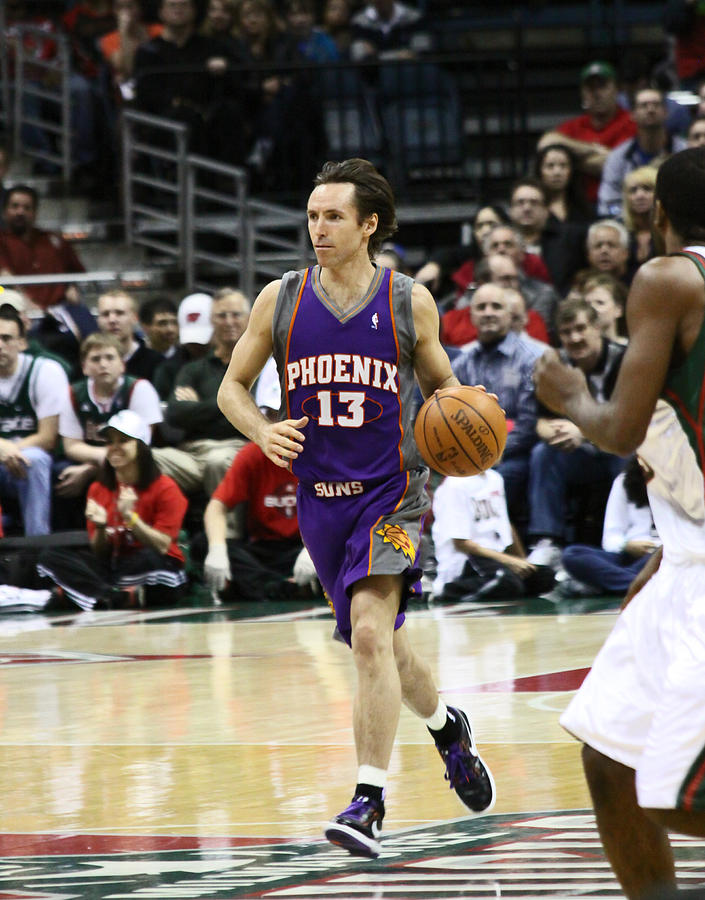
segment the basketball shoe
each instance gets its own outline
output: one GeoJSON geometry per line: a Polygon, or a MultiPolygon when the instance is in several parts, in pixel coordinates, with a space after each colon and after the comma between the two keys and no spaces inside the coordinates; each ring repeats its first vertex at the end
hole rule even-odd
{"type": "Polygon", "coordinates": [[[365,796],[355,795],[349,806],[332,820],[325,829],[325,836],[328,841],[347,850],[351,854],[375,859],[379,856],[381,848],[378,838],[380,834],[385,810],[383,801],[377,801],[365,796]]]}
{"type": "Polygon", "coordinates": [[[461,735],[459,739],[447,746],[435,745],[446,766],[445,778],[467,808],[476,813],[487,812],[493,807],[496,797],[495,785],[491,772],[481,758],[476,748],[468,718],[464,711],[448,706],[448,714],[453,717],[457,717],[461,726],[461,735]]]}

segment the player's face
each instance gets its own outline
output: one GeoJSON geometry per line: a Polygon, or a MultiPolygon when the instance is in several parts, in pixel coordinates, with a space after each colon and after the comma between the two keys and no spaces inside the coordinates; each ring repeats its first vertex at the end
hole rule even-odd
{"type": "Polygon", "coordinates": [[[18,356],[23,344],[23,338],[21,337],[19,328],[16,322],[0,319],[0,376],[6,377],[14,373],[17,365],[18,356]]]}
{"type": "Polygon", "coordinates": [[[114,385],[125,370],[123,361],[115,348],[111,347],[105,347],[96,349],[88,353],[83,363],[83,372],[85,376],[94,380],[103,386],[114,385]]]}
{"type": "Polygon", "coordinates": [[[590,322],[588,316],[585,312],[578,312],[573,321],[562,324],[558,330],[559,338],[570,359],[580,368],[584,371],[591,371],[599,358],[602,348],[602,336],[597,323],[590,322]]]}
{"type": "Polygon", "coordinates": [[[503,289],[493,285],[484,285],[476,290],[471,303],[471,319],[478,331],[478,340],[482,343],[491,343],[501,339],[509,332],[511,325],[511,313],[509,304],[504,296],[503,289]]]}
{"type": "Polygon", "coordinates": [[[350,183],[330,183],[317,186],[310,195],[307,208],[308,226],[310,238],[319,264],[327,268],[336,268],[354,259],[362,253],[367,258],[367,244],[377,225],[376,213],[361,223],[354,200],[354,186],[350,183]]]}
{"type": "Polygon", "coordinates": [[[137,320],[131,299],[126,296],[101,296],[98,301],[98,323],[101,331],[116,336],[120,342],[131,340],[137,320]]]}

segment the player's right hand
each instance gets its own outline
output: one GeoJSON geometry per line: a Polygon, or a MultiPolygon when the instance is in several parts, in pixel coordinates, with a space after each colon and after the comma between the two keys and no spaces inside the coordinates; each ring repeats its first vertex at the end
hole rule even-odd
{"type": "Polygon", "coordinates": [[[259,442],[261,448],[267,457],[279,467],[288,468],[290,461],[297,458],[303,450],[303,443],[306,435],[300,430],[308,424],[309,418],[305,416],[295,421],[290,419],[268,424],[263,433],[263,439],[259,442]]]}
{"type": "Polygon", "coordinates": [[[204,563],[204,579],[208,587],[212,590],[218,592],[224,589],[231,576],[230,566],[226,544],[214,544],[210,547],[204,563]]]}

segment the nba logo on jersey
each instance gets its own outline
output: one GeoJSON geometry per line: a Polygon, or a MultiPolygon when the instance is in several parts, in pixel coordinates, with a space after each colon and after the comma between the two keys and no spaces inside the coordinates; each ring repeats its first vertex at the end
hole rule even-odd
{"type": "Polygon", "coordinates": [[[378,321],[379,321],[377,312],[375,312],[372,317],[371,322],[372,322],[372,326],[371,327],[375,330],[379,329],[378,328],[378,321]]]}

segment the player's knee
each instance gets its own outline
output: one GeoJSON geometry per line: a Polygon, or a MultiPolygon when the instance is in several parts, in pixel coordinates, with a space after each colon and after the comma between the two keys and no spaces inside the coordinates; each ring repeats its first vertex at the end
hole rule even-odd
{"type": "Polygon", "coordinates": [[[388,639],[382,634],[374,621],[363,617],[355,623],[352,630],[352,646],[353,652],[358,658],[372,660],[383,654],[387,649],[391,650],[388,639]]]}

